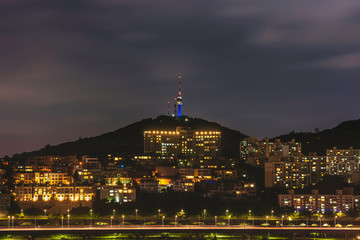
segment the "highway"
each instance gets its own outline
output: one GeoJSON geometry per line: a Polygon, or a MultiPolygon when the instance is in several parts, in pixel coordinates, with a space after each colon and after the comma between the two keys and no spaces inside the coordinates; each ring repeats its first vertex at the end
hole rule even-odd
{"type": "Polygon", "coordinates": [[[180,225],[176,226],[172,225],[153,225],[149,226],[139,225],[122,226],[117,225],[112,226],[80,226],[76,225],[66,226],[62,227],[46,226],[40,226],[36,228],[33,226],[0,227],[0,234],[15,233],[71,233],[109,233],[132,233],[136,234],[159,233],[165,232],[172,233],[235,233],[244,234],[267,233],[283,233],[290,234],[328,233],[346,235],[350,234],[350,235],[355,236],[360,235],[360,227],[344,227],[340,228],[336,227],[306,227],[292,226],[290,227],[286,226],[282,227],[246,226],[241,226],[237,225],[231,226],[197,225],[180,225]]]}

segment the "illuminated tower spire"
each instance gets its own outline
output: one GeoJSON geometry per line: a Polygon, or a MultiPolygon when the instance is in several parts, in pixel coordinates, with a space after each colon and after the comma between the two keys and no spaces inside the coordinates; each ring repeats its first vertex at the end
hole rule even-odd
{"type": "Polygon", "coordinates": [[[181,117],[182,113],[181,112],[181,108],[183,104],[182,102],[181,89],[181,84],[182,76],[180,72],[178,77],[179,87],[179,91],[177,99],[176,104],[178,108],[177,115],[179,117],[181,117]]]}

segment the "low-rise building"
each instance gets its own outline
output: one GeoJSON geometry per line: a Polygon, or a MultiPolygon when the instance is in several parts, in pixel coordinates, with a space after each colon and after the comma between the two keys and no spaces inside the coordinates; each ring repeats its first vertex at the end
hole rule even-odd
{"type": "Polygon", "coordinates": [[[109,201],[113,201],[117,203],[130,202],[132,202],[136,200],[136,190],[134,187],[125,185],[105,185],[100,187],[100,200],[106,199],[109,201]]]}
{"type": "Polygon", "coordinates": [[[14,178],[15,184],[34,184],[43,185],[47,184],[52,185],[57,185],[61,184],[68,185],[72,183],[73,183],[73,178],[66,173],[50,172],[20,172],[16,174],[15,173],[14,178]]]}
{"type": "Polygon", "coordinates": [[[11,201],[11,195],[6,186],[0,186],[0,216],[5,216],[9,213],[11,201]]]}
{"type": "Polygon", "coordinates": [[[219,179],[235,180],[236,179],[239,177],[239,172],[237,170],[229,169],[224,169],[220,170],[215,170],[215,176],[219,179]]]}
{"type": "Polygon", "coordinates": [[[151,179],[147,179],[145,180],[141,180],[140,183],[140,191],[152,193],[159,193],[159,181],[151,179]]]}
{"type": "Polygon", "coordinates": [[[18,204],[20,208],[25,210],[30,208],[35,207],[42,209],[46,209],[50,213],[66,213],[67,209],[71,209],[75,207],[92,207],[92,202],[94,194],[92,187],[86,186],[15,186],[14,195],[14,199],[18,204]]]}
{"type": "Polygon", "coordinates": [[[213,198],[234,199],[239,199],[252,198],[256,196],[256,186],[255,182],[245,182],[241,181],[239,182],[221,182],[213,183],[213,185],[212,189],[208,192],[207,196],[213,198]]]}
{"type": "Polygon", "coordinates": [[[174,191],[175,192],[194,192],[195,184],[193,181],[189,180],[175,180],[171,182],[172,188],[174,191]]]}

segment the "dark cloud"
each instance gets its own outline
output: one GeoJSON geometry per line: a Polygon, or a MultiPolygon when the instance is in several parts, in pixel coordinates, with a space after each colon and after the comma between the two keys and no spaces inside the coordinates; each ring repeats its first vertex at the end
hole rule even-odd
{"type": "Polygon", "coordinates": [[[72,1],[19,0],[0,2],[0,119],[1,155],[37,149],[49,143],[54,144],[113,130],[143,118],[166,114],[167,101],[177,95],[177,72],[184,74],[183,90],[185,114],[219,122],[250,135],[261,137],[273,136],[293,130],[308,130],[331,127],[343,120],[359,118],[357,97],[358,79],[360,75],[360,29],[359,18],[360,2],[331,0],[290,2],[286,0],[278,1],[164,1],[130,0],[72,1]]]}

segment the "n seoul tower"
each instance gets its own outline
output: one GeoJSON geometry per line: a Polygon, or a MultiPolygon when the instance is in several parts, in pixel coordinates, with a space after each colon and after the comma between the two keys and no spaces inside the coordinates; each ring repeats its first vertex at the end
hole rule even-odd
{"type": "Polygon", "coordinates": [[[180,72],[178,78],[179,87],[179,91],[176,103],[177,107],[178,107],[177,116],[180,117],[182,116],[181,112],[181,108],[183,104],[182,100],[181,91],[181,82],[182,76],[180,72]]]}

